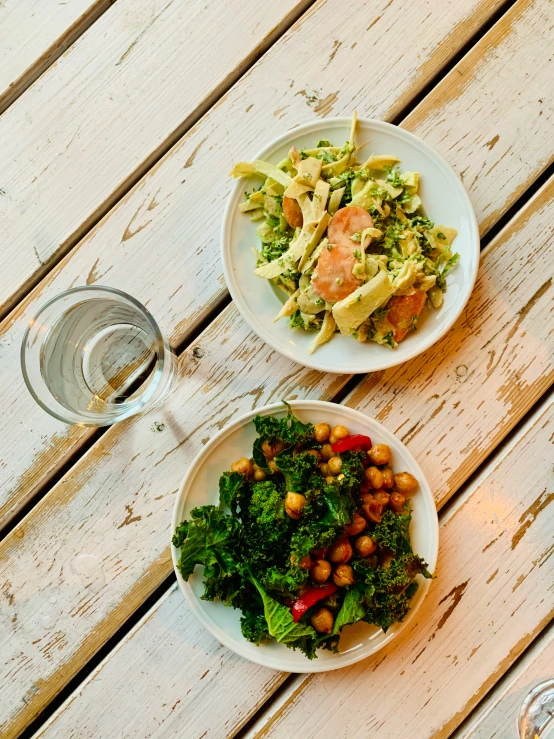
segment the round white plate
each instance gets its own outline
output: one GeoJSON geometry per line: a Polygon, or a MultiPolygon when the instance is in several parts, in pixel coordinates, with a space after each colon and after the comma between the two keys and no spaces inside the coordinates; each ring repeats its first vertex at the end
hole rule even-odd
{"type": "MultiPolygon", "coordinates": [[[[370,120],[358,120],[356,142],[363,145],[356,155],[361,162],[372,154],[392,154],[401,159],[400,169],[420,172],[420,195],[428,217],[437,223],[456,228],[458,232],[453,247],[460,255],[460,261],[448,277],[444,305],[438,310],[424,309],[416,331],[411,333],[393,350],[373,342],[359,343],[350,337],[337,335],[310,355],[307,350],[315,333],[291,330],[287,318],[272,323],[285,299],[285,295],[268,281],[254,275],[255,263],[252,247],[259,248],[260,244],[256,231],[259,222],[251,222],[248,216],[239,212],[238,206],[244,199],[244,192],[260,185],[261,177],[240,178],[234,186],[226,207],[222,224],[221,245],[224,274],[230,293],[242,315],[259,337],[280,353],[294,361],[317,370],[335,373],[362,373],[389,368],[411,359],[427,349],[444,335],[459,317],[469,298],[476,278],[480,251],[478,226],[469,198],[461,182],[450,166],[426,144],[410,133],[391,124],[370,120]]],[[[333,118],[301,125],[274,140],[254,158],[276,163],[284,158],[293,144],[299,149],[314,147],[318,139],[327,139],[340,147],[349,138],[351,118],[333,118]]]]}
{"type": "MultiPolygon", "coordinates": [[[[421,603],[429,587],[429,581],[419,576],[420,586],[412,601],[411,611],[403,622],[392,627],[385,633],[376,627],[361,623],[346,627],[341,634],[338,655],[324,650],[318,650],[318,658],[310,660],[301,653],[274,642],[257,646],[243,638],[240,629],[240,611],[225,606],[221,603],[200,600],[203,590],[202,568],[198,566],[188,582],[184,582],[177,567],[180,551],[172,546],[172,558],[179,585],[192,610],[217,640],[244,658],[277,670],[302,673],[327,671],[350,665],[369,656],[388,643],[405,627],[421,603]]],[[[431,572],[435,570],[438,548],[438,521],[434,500],[429,486],[418,464],[403,444],[379,423],[352,409],[331,403],[307,400],[290,402],[295,415],[305,422],[327,422],[332,425],[343,424],[352,432],[369,435],[374,443],[385,443],[390,446],[393,456],[393,471],[410,471],[419,480],[419,489],[411,500],[413,511],[411,538],[414,551],[425,559],[431,572]]],[[[180,487],[173,512],[172,533],[180,522],[188,517],[192,508],[208,504],[218,504],[218,479],[238,457],[248,456],[257,435],[252,420],[256,414],[284,416],[286,412],[281,402],[252,411],[240,417],[215,435],[206,445],[191,464],[180,487]]]]}

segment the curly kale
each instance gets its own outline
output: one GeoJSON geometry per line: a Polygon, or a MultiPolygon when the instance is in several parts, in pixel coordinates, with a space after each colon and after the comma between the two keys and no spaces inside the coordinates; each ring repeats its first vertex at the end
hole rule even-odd
{"type": "Polygon", "coordinates": [[[396,556],[412,553],[412,549],[409,534],[409,530],[411,519],[411,515],[398,515],[388,509],[383,515],[380,523],[376,524],[371,536],[373,540],[383,548],[388,550],[396,556]]]}
{"type": "Polygon", "coordinates": [[[307,452],[298,453],[295,456],[293,448],[289,448],[277,455],[274,460],[280,472],[284,473],[286,491],[299,492],[305,492],[311,477],[318,468],[318,458],[314,455],[307,452]]]}
{"type": "Polygon", "coordinates": [[[263,568],[276,564],[284,564],[286,560],[287,541],[290,537],[293,521],[285,514],[285,491],[282,487],[278,487],[271,479],[256,483],[252,486],[252,494],[249,505],[244,517],[245,535],[244,543],[246,556],[246,561],[250,562],[258,568],[263,568]]]}
{"type": "Polygon", "coordinates": [[[249,641],[257,645],[271,638],[268,629],[268,625],[262,608],[260,611],[243,609],[243,613],[240,619],[241,631],[244,637],[249,641]]]}
{"type": "Polygon", "coordinates": [[[313,424],[301,422],[292,412],[289,406],[288,415],[284,418],[280,418],[273,416],[255,416],[253,422],[257,432],[261,439],[271,442],[279,440],[288,444],[300,444],[312,438],[313,434],[313,424]]]}

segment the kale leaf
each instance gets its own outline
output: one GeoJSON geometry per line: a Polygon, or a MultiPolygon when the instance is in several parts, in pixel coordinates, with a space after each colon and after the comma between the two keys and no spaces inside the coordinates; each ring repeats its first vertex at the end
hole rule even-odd
{"type": "Polygon", "coordinates": [[[280,418],[273,416],[255,416],[253,420],[257,433],[262,439],[272,442],[279,440],[289,444],[297,444],[302,443],[313,437],[313,424],[309,423],[303,423],[294,415],[289,406],[288,415],[284,418],[280,418]]]}
{"type": "Polygon", "coordinates": [[[241,508],[245,505],[249,490],[247,480],[244,475],[237,472],[224,472],[219,479],[219,489],[220,509],[226,507],[230,509],[233,515],[237,515],[237,508],[241,508]]]}

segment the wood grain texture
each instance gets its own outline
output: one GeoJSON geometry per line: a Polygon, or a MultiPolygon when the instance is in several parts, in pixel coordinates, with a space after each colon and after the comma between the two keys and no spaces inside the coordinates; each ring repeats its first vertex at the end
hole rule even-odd
{"type": "MultiPolygon", "coordinates": [[[[474,0],[409,6],[383,0],[376,6],[362,6],[350,0],[350,12],[337,12],[337,0],[320,1],[290,32],[286,34],[118,205],[0,326],[0,406],[19,410],[16,415],[0,417],[0,435],[3,463],[0,467],[0,520],[7,521],[81,444],[87,432],[71,430],[50,418],[33,403],[20,378],[18,352],[25,325],[45,300],[70,286],[98,283],[129,291],[149,307],[166,334],[178,345],[226,293],[219,258],[219,224],[230,185],[226,175],[235,160],[249,157],[267,143],[268,136],[322,115],[350,114],[356,106],[361,115],[390,119],[413,97],[497,5],[474,0]],[[394,48],[410,45],[415,53],[391,58],[389,38],[394,29],[394,48]],[[371,57],[374,74],[366,77],[348,70],[358,70],[371,57]],[[318,106],[336,91],[341,91],[330,110],[318,106]],[[367,29],[363,34],[353,34],[359,27],[367,29]],[[337,38],[331,44],[330,28],[337,38]]],[[[485,159],[488,165],[481,178],[490,184],[486,200],[473,202],[479,213],[499,189],[493,166],[500,156],[497,147],[458,151],[454,146],[447,158],[460,173],[471,159],[477,169],[485,159]]],[[[477,136],[482,129],[482,120],[467,115],[461,106],[451,118],[437,122],[443,146],[459,141],[464,134],[477,136]]],[[[502,160],[510,169],[510,182],[516,188],[521,167],[520,154],[536,161],[536,140],[549,141],[551,130],[546,118],[538,116],[536,139],[523,138],[517,153],[512,151],[502,160]]],[[[510,77],[493,115],[500,122],[513,106],[511,100],[525,84],[523,68],[510,77]]],[[[534,43],[534,26],[526,18],[520,53],[525,60],[534,43]]],[[[467,83],[484,97],[482,69],[467,83]]],[[[501,201],[496,201],[495,209],[502,211],[501,201]]],[[[495,53],[503,55],[502,44],[495,53]]],[[[487,46],[480,45],[483,57],[487,46]]]]}
{"type": "Polygon", "coordinates": [[[0,586],[5,595],[0,612],[0,630],[10,635],[2,651],[3,689],[0,693],[0,716],[7,736],[16,736],[106,640],[170,572],[169,525],[175,494],[189,463],[206,441],[235,415],[282,398],[309,397],[332,398],[348,378],[321,374],[292,363],[270,351],[250,333],[232,305],[228,307],[180,359],[180,380],[163,407],[111,428],[0,545],[0,586]]]}
{"type": "MultiPolygon", "coordinates": [[[[332,398],[347,379],[308,370],[281,358],[250,333],[231,304],[180,358],[181,378],[166,406],[145,416],[130,420],[110,429],[0,545],[0,583],[5,578],[12,605],[0,614],[1,624],[10,636],[4,659],[11,676],[0,698],[0,710],[14,732],[30,720],[169,573],[171,564],[167,548],[170,513],[176,490],[190,460],[216,429],[220,429],[239,412],[286,397],[332,398]]],[[[547,206],[553,196],[554,182],[542,190],[510,228],[501,233],[484,255],[481,279],[494,283],[506,272],[505,261],[489,259],[514,234],[529,233],[533,238],[518,238],[518,249],[537,259],[550,235],[543,224],[551,219],[547,206]]],[[[546,322],[536,320],[548,304],[544,291],[530,306],[525,279],[536,280],[533,270],[522,270],[518,287],[510,298],[510,311],[520,315],[519,329],[503,336],[504,351],[528,357],[537,351],[536,330],[547,331],[546,322]]],[[[470,446],[475,432],[473,425],[458,422],[443,430],[445,448],[470,446]]],[[[493,340],[500,327],[495,313],[480,324],[481,341],[493,340]]],[[[436,428],[429,422],[429,430],[421,434],[431,452],[438,452],[436,428]]],[[[454,357],[450,354],[435,358],[437,376],[445,375],[454,357]]],[[[426,472],[441,469],[441,459],[430,455],[420,458],[426,472]]],[[[401,395],[386,421],[391,428],[404,409],[401,395]]],[[[491,433],[482,449],[484,455],[492,451],[500,438],[491,433]]],[[[474,390],[467,386],[464,407],[474,408],[474,390]]],[[[483,304],[473,307],[486,315],[488,295],[482,295],[483,304]]],[[[468,323],[460,342],[469,341],[473,330],[468,323]]],[[[538,386],[525,396],[530,406],[539,391],[538,386]]],[[[460,351],[457,342],[451,351],[460,351]]]]}
{"type": "Polygon", "coordinates": [[[553,239],[550,225],[554,200],[554,179],[551,179],[520,214],[501,233],[483,253],[476,285],[468,304],[459,320],[445,337],[429,350],[410,362],[390,370],[366,376],[346,400],[346,404],[359,409],[383,423],[404,442],[419,461],[434,493],[438,507],[442,506],[554,381],[554,325],[552,321],[554,285],[553,239]]]}
{"type": "Polygon", "coordinates": [[[92,737],[165,737],[196,738],[207,732],[206,736],[232,737],[285,678],[282,674],[245,661],[218,643],[189,610],[179,589],[175,585],[168,593],[133,631],[132,644],[125,642],[123,648],[117,648],[37,735],[44,738],[85,739],[92,737]],[[121,696],[120,685],[125,685],[125,700],[121,696]]]}
{"type": "MultiPolygon", "coordinates": [[[[254,1],[210,0],[206,3],[168,0],[120,0],[101,16],[0,119],[0,137],[3,143],[0,153],[0,220],[4,243],[17,245],[17,249],[6,249],[0,280],[0,307],[10,305],[29,280],[46,271],[52,256],[67,249],[127,187],[130,176],[149,167],[169,140],[173,141],[207,109],[223,91],[294,16],[308,5],[308,0],[288,0],[263,7],[254,1]]],[[[136,226],[129,229],[127,239],[136,231],[136,226]]]]}
{"type": "Polygon", "coordinates": [[[116,0],[71,0],[67,2],[58,2],[54,0],[4,0],[0,5],[0,49],[2,49],[2,64],[0,68],[0,114],[4,111],[11,103],[17,97],[99,17],[116,0]]]}
{"type": "Polygon", "coordinates": [[[453,735],[453,739],[520,739],[516,720],[521,706],[529,691],[542,681],[553,677],[554,655],[554,628],[549,627],[525,653],[520,663],[511,670],[507,677],[484,699],[462,727],[453,735]]]}
{"type": "Polygon", "coordinates": [[[302,736],[308,738],[340,736],[357,737],[379,736],[385,739],[446,739],[554,615],[554,551],[551,534],[554,523],[554,478],[551,463],[554,428],[554,403],[550,402],[545,410],[533,416],[520,433],[469,490],[465,491],[460,506],[441,522],[440,547],[436,576],[423,605],[397,641],[356,666],[333,673],[298,677],[267,718],[253,728],[250,736],[269,737],[302,736]]]}

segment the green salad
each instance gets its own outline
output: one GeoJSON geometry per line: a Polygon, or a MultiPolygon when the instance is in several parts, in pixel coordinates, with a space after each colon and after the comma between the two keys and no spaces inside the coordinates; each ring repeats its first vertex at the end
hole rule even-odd
{"type": "Polygon", "coordinates": [[[362,162],[357,161],[355,140],[356,118],[354,114],[350,138],[341,148],[326,140],[319,140],[312,149],[291,149],[286,159],[275,164],[259,160],[238,163],[230,173],[236,177],[258,175],[264,179],[259,188],[245,194],[240,210],[252,220],[260,222],[257,231],[262,246],[253,249],[256,259],[255,275],[270,281],[285,292],[286,300],[275,320],[288,316],[291,328],[317,332],[309,351],[327,342],[338,332],[362,342],[371,340],[394,349],[412,331],[416,330],[419,317],[426,303],[434,310],[441,307],[446,286],[446,276],[459,259],[450,246],[458,232],[453,228],[435,224],[426,217],[419,193],[419,172],[399,170],[399,159],[393,155],[374,155],[362,162]]]}
{"type": "Polygon", "coordinates": [[[237,460],[219,479],[219,504],[196,507],[174,532],[173,545],[180,550],[179,571],[187,581],[198,565],[204,566],[204,600],[217,600],[242,611],[240,620],[243,637],[256,644],[274,640],[314,658],[319,647],[337,652],[341,631],[346,625],[361,621],[386,629],[405,618],[418,585],[418,576],[431,577],[425,562],[412,550],[409,533],[411,517],[409,499],[417,490],[418,482],[409,472],[393,472],[390,448],[384,444],[372,444],[370,437],[350,433],[343,425],[302,423],[289,409],[287,417],[257,416],[253,419],[258,435],[250,457],[237,460]]]}

